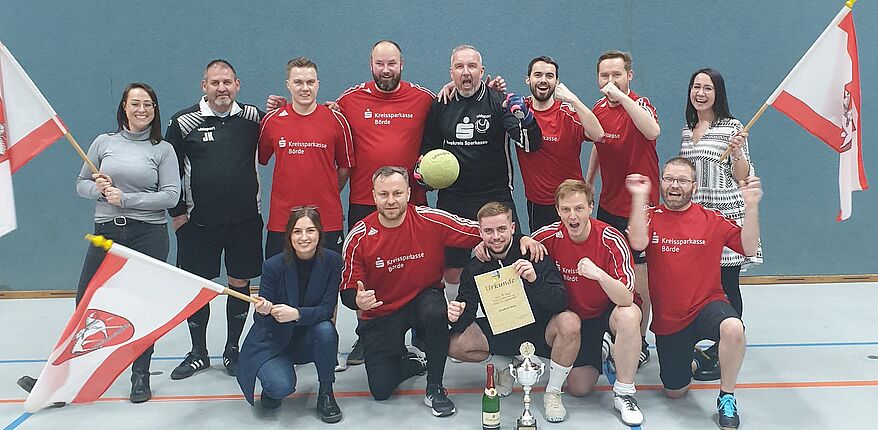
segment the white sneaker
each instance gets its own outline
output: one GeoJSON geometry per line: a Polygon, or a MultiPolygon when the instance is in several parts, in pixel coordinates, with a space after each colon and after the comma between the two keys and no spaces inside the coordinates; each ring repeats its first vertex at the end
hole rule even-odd
{"type": "Polygon", "coordinates": [[[341,372],[346,370],[347,368],[347,362],[345,357],[343,357],[341,353],[337,353],[337,364],[335,368],[335,372],[341,372]]]}
{"type": "Polygon", "coordinates": [[[515,381],[508,366],[497,371],[495,382],[497,392],[500,397],[505,397],[510,395],[513,389],[514,383],[515,381]]]}
{"type": "Polygon", "coordinates": [[[621,396],[615,393],[614,398],[614,406],[621,414],[622,421],[629,426],[638,426],[642,424],[643,420],[643,416],[633,396],[627,395],[621,396]]]}
{"type": "Polygon", "coordinates": [[[544,417],[549,422],[556,423],[563,422],[567,416],[567,411],[561,400],[561,393],[549,392],[544,392],[544,417]]]}

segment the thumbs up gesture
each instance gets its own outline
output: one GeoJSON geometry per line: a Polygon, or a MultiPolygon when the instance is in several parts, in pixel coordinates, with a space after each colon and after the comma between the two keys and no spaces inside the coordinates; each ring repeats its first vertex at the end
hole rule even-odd
{"type": "Polygon", "coordinates": [[[368,310],[376,308],[383,305],[383,301],[377,301],[374,290],[365,290],[364,285],[361,281],[357,281],[357,288],[356,303],[358,308],[362,310],[368,310]]]}

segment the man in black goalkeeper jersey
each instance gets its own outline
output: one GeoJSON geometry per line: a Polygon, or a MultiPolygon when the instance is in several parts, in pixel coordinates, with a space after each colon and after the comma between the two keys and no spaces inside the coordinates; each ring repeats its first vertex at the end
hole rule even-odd
{"type": "MultiPolygon", "coordinates": [[[[489,201],[505,202],[512,207],[516,223],[512,193],[513,168],[507,138],[527,152],[538,150],[542,140],[541,131],[521,96],[503,94],[489,87],[481,80],[484,73],[481,55],[475,47],[461,44],[452,51],[450,73],[457,94],[446,104],[435,100],[427,117],[420,154],[424,154],[434,149],[445,149],[454,154],[460,163],[460,173],[456,182],[449,187],[438,192],[437,208],[474,220],[479,209],[489,201]]],[[[445,281],[451,298],[455,298],[462,268],[470,258],[470,250],[447,247],[445,281]]]]}

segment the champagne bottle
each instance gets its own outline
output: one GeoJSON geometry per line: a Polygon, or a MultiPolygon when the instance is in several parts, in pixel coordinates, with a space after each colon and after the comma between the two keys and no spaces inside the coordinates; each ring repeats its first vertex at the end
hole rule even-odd
{"type": "Polygon", "coordinates": [[[500,400],[494,382],[494,364],[487,364],[487,378],[484,393],[482,399],[482,426],[483,430],[491,430],[500,428],[500,400]]]}

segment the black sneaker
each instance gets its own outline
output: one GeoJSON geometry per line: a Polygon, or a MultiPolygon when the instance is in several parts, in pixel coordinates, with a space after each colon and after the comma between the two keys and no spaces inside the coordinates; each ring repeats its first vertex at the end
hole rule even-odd
{"type": "Polygon", "coordinates": [[[130,402],[137,404],[146,402],[152,398],[152,393],[150,387],[149,380],[150,374],[141,372],[132,372],[131,380],[132,386],[129,397],[130,402]]]}
{"type": "Polygon", "coordinates": [[[449,416],[455,413],[456,411],[454,404],[447,396],[447,390],[440,385],[436,385],[427,387],[424,400],[425,405],[431,408],[432,413],[434,416],[441,417],[449,416]]]}
{"type": "MultiPolygon", "coordinates": [[[[37,381],[37,379],[26,375],[17,380],[17,385],[29,393],[31,392],[37,381]]],[[[67,404],[64,402],[56,402],[51,406],[56,407],[63,407],[67,404]]]]}
{"type": "Polygon", "coordinates": [[[638,365],[638,369],[642,368],[645,365],[650,362],[650,352],[648,348],[649,344],[644,340],[642,343],[642,347],[639,358],[638,365]]]}
{"type": "Polygon", "coordinates": [[[239,350],[237,346],[225,350],[223,357],[223,364],[226,369],[229,376],[236,377],[238,373],[239,363],[239,350]]]}
{"type": "Polygon", "coordinates": [[[185,379],[191,376],[196,372],[210,368],[210,361],[207,354],[198,354],[194,352],[189,352],[184,359],[183,362],[174,369],[171,374],[171,380],[178,380],[185,379]]]}
{"type": "Polygon", "coordinates": [[[328,423],[337,423],[343,419],[343,414],[334,397],[332,391],[318,394],[317,406],[317,410],[322,421],[328,423]]]}
{"type": "Polygon", "coordinates": [[[17,385],[27,392],[30,393],[37,381],[37,379],[26,375],[27,376],[23,376],[17,380],[17,385]]]}
{"type": "Polygon", "coordinates": [[[713,357],[709,354],[696,347],[693,353],[693,359],[696,364],[696,369],[693,375],[693,379],[700,381],[710,381],[719,380],[721,376],[721,371],[718,357],[713,357]]]}
{"type": "Polygon", "coordinates": [[[416,376],[421,376],[427,374],[427,363],[426,358],[415,352],[409,351],[403,357],[403,369],[406,379],[416,376]]]}
{"type": "Polygon", "coordinates": [[[260,397],[260,404],[262,408],[269,410],[274,410],[278,408],[282,403],[282,399],[275,399],[267,395],[263,390],[260,397]]]}
{"type": "Polygon", "coordinates": [[[726,430],[738,429],[740,422],[735,396],[731,394],[727,394],[717,398],[717,408],[719,416],[719,425],[721,429],[726,430]]]}
{"type": "Polygon", "coordinates": [[[346,360],[347,364],[352,366],[357,365],[363,364],[365,360],[363,347],[358,338],[358,340],[352,345],[352,351],[348,355],[346,360]]]}

